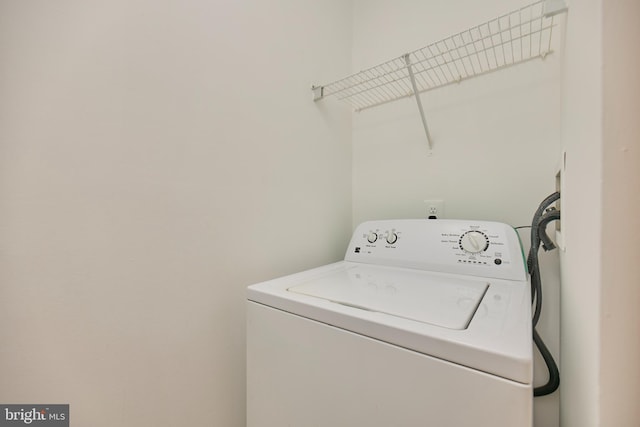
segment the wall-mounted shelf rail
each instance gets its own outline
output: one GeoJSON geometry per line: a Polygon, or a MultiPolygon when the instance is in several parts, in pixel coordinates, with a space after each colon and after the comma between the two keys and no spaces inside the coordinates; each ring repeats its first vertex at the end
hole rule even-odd
{"type": "Polygon", "coordinates": [[[430,147],[431,141],[419,94],[431,90],[537,58],[543,58],[552,52],[551,47],[555,15],[566,11],[563,0],[542,0],[525,6],[421,48],[334,82],[312,88],[315,101],[332,96],[349,103],[356,112],[409,96],[415,96],[430,147]]]}

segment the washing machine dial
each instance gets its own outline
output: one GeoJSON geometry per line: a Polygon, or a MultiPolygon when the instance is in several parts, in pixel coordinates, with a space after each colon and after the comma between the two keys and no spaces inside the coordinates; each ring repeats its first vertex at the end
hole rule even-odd
{"type": "Polygon", "coordinates": [[[376,232],[370,231],[367,236],[367,240],[369,243],[373,243],[377,241],[378,237],[378,235],[376,232]]]}
{"type": "Polygon", "coordinates": [[[387,235],[386,240],[388,244],[393,244],[397,241],[398,237],[398,235],[393,231],[389,231],[387,235]]]}
{"type": "Polygon", "coordinates": [[[487,236],[480,231],[474,230],[465,232],[460,238],[459,243],[461,249],[467,253],[474,254],[482,252],[488,249],[489,245],[489,240],[487,236]]]}

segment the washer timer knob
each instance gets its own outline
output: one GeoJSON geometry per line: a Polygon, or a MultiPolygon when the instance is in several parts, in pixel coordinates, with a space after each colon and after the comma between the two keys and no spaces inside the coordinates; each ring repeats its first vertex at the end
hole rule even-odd
{"type": "Polygon", "coordinates": [[[367,240],[369,243],[373,243],[377,241],[378,237],[377,233],[372,231],[370,232],[369,232],[367,236],[367,240]]]}
{"type": "Polygon", "coordinates": [[[465,232],[460,238],[459,243],[461,249],[468,253],[474,254],[482,252],[489,248],[489,240],[487,236],[483,233],[479,231],[475,230],[465,232]]]}
{"type": "Polygon", "coordinates": [[[398,235],[393,231],[389,231],[386,238],[387,243],[392,244],[393,244],[397,241],[398,237],[398,235]]]}

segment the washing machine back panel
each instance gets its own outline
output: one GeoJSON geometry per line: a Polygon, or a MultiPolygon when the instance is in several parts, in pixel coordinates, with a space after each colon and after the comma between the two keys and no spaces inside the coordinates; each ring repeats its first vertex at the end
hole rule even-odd
{"type": "Polygon", "coordinates": [[[522,248],[517,233],[511,226],[497,222],[466,220],[445,220],[405,219],[403,220],[384,220],[364,222],[357,227],[353,235],[345,256],[346,261],[371,264],[411,268],[455,274],[520,281],[525,281],[527,277],[522,248]]]}

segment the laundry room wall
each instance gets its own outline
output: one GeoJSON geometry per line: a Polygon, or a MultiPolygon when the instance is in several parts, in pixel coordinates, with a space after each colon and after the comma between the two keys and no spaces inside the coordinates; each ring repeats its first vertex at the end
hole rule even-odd
{"type": "Polygon", "coordinates": [[[573,2],[567,22],[565,81],[563,88],[563,150],[567,151],[563,165],[562,235],[566,243],[566,251],[562,251],[562,389],[561,404],[561,418],[563,427],[587,427],[608,426],[600,422],[600,321],[601,264],[602,194],[602,13],[600,0],[583,2],[573,2]]]}
{"type": "Polygon", "coordinates": [[[640,55],[629,55],[629,51],[636,52],[640,41],[640,2],[633,0],[626,0],[619,2],[603,2],[602,14],[603,30],[603,109],[603,140],[602,161],[603,169],[602,220],[602,283],[600,328],[602,336],[602,354],[600,375],[602,404],[601,417],[601,426],[632,426],[640,424],[640,363],[640,309],[640,290],[637,265],[637,243],[640,239],[640,143],[640,61],[640,55]]]}
{"type": "Polygon", "coordinates": [[[352,4],[341,0],[149,1],[26,0],[0,2],[0,365],[0,403],[70,403],[71,425],[101,427],[128,426],[213,426],[240,427],[244,425],[245,287],[252,283],[340,259],[351,232],[351,115],[345,107],[312,103],[310,86],[350,71],[352,4]]]}
{"type": "MultiPolygon", "coordinates": [[[[555,174],[560,158],[560,76],[561,54],[551,54],[544,59],[522,64],[422,94],[422,99],[433,142],[433,150],[430,155],[415,100],[407,98],[354,114],[353,131],[354,153],[354,224],[370,218],[391,217],[426,217],[425,199],[444,200],[444,217],[500,220],[516,226],[528,224],[539,201],[555,189],[555,174]]],[[[435,0],[427,2],[403,0],[391,4],[383,0],[367,1],[356,1],[355,12],[353,70],[360,70],[396,57],[528,4],[517,0],[496,0],[477,2],[470,0],[435,0]]],[[[562,50],[561,36],[554,38],[554,50],[562,50]]]]}
{"type": "Polygon", "coordinates": [[[640,367],[637,362],[640,358],[640,310],[640,289],[638,282],[636,245],[640,235],[640,126],[638,119],[640,108],[640,61],[635,53],[640,39],[640,3],[634,0],[615,1],[571,1],[566,36],[566,55],[563,76],[563,149],[566,153],[563,205],[563,236],[566,246],[562,259],[562,347],[563,385],[561,418],[563,427],[636,427],[640,419],[640,367]]]}
{"type": "MultiPolygon", "coordinates": [[[[408,98],[355,113],[353,123],[353,225],[369,219],[394,218],[423,218],[427,216],[424,200],[444,200],[444,218],[497,220],[516,226],[528,225],[538,204],[555,189],[555,176],[561,159],[561,78],[563,43],[562,32],[557,27],[552,47],[555,52],[542,60],[532,61],[421,94],[434,148],[430,154],[415,100],[408,98]]],[[[376,65],[519,8],[529,3],[516,0],[494,0],[478,2],[473,0],[434,0],[428,1],[402,0],[391,3],[383,0],[356,0],[354,13],[353,70],[360,70],[376,65]]],[[[545,305],[539,330],[557,358],[559,354],[559,265],[557,252],[544,254],[545,305]]],[[[556,427],[559,422],[559,398],[557,394],[535,400],[536,426],[556,427]]],[[[539,357],[536,363],[536,380],[539,385],[547,378],[539,357]]],[[[528,230],[522,230],[523,244],[528,244],[528,230]]]]}

